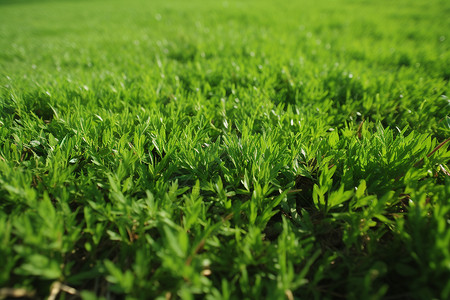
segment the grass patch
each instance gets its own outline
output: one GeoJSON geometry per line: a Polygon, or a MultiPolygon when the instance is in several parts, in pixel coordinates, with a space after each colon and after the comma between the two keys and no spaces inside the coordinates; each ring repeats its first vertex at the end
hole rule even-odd
{"type": "Polygon", "coordinates": [[[446,299],[450,297],[450,185],[449,46],[449,1],[314,1],[189,1],[55,1],[7,1],[0,2],[0,163],[0,298],[15,297],[109,299],[181,299],[338,298],[361,299],[446,299]]]}

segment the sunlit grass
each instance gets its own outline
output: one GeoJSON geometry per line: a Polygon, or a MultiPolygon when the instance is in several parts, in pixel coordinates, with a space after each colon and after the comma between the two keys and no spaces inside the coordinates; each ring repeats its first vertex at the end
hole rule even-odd
{"type": "Polygon", "coordinates": [[[450,298],[450,172],[449,167],[450,107],[448,95],[450,67],[448,1],[353,1],[349,0],[291,1],[60,1],[0,0],[0,217],[0,296],[82,298],[177,299],[289,299],[334,298],[367,299],[396,298],[443,299],[450,298]]]}

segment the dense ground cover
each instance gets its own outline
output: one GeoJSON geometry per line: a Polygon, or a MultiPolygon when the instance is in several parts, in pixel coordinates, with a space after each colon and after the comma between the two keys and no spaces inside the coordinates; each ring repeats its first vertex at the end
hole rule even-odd
{"type": "Polygon", "coordinates": [[[11,296],[109,298],[216,299],[407,298],[450,298],[450,214],[449,139],[450,1],[358,1],[354,0],[284,1],[54,1],[0,0],[0,200],[0,298],[11,296]]]}

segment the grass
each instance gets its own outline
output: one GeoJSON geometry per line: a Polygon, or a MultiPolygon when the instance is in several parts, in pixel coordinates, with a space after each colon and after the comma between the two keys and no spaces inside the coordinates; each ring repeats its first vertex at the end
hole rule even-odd
{"type": "Polygon", "coordinates": [[[449,86],[450,70],[449,1],[359,1],[353,0],[265,1],[60,1],[0,0],[0,254],[0,297],[112,299],[261,299],[400,299],[448,299],[450,295],[450,145],[449,86]]]}

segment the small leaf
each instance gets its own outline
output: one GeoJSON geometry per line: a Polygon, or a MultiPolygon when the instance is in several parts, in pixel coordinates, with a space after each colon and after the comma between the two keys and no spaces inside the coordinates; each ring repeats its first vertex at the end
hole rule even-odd
{"type": "Polygon", "coordinates": [[[30,146],[34,148],[39,146],[41,145],[39,141],[35,140],[31,140],[33,141],[30,141],[30,146]]]}
{"type": "Polygon", "coordinates": [[[364,195],[366,188],[366,182],[363,178],[360,182],[359,186],[356,188],[356,192],[355,194],[356,198],[360,198],[364,195]]]}

